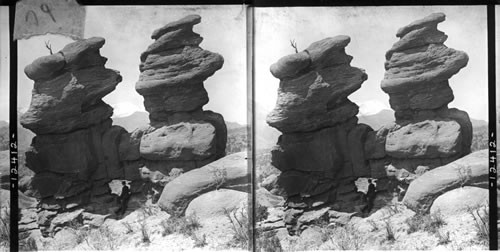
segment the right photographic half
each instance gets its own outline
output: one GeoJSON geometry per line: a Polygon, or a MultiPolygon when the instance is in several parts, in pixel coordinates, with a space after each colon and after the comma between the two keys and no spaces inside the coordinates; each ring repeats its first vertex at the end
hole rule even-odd
{"type": "Polygon", "coordinates": [[[488,82],[487,11],[485,6],[407,6],[365,7],[257,7],[254,12],[255,184],[256,249],[260,251],[339,250],[485,250],[489,249],[488,132],[488,82]]]}

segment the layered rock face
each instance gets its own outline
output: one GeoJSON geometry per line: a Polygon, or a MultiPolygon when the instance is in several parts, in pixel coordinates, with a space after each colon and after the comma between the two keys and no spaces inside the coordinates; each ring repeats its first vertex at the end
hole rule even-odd
{"type": "Polygon", "coordinates": [[[174,22],[170,23],[154,31],[151,38],[155,40],[141,55],[140,74],[139,80],[136,84],[136,91],[144,97],[144,105],[150,116],[150,126],[134,131],[128,139],[140,148],[122,151],[129,160],[143,159],[146,168],[150,171],[167,175],[172,168],[181,168],[185,171],[203,166],[225,155],[225,149],[227,138],[227,129],[222,115],[209,111],[203,111],[202,107],[209,101],[208,95],[203,85],[203,81],[212,75],[223,66],[223,59],[221,55],[204,50],[198,46],[204,40],[200,35],[192,31],[194,25],[200,23],[201,17],[197,15],[191,15],[174,22]]]}
{"type": "Polygon", "coordinates": [[[267,117],[268,124],[282,132],[276,147],[272,151],[272,164],[282,171],[277,183],[283,188],[287,198],[285,216],[285,223],[290,233],[301,232],[300,216],[306,212],[330,206],[336,210],[352,211],[361,198],[360,194],[356,193],[354,182],[357,178],[370,175],[370,170],[365,158],[364,146],[367,135],[372,130],[369,126],[357,123],[358,107],[346,97],[361,87],[367,77],[364,70],[350,66],[351,57],[345,53],[345,48],[350,41],[349,36],[337,36],[318,41],[312,44],[304,51],[284,57],[271,66],[271,73],[280,80],[276,107],[267,117]]]}
{"type": "Polygon", "coordinates": [[[472,125],[466,112],[446,106],[455,98],[447,80],[467,65],[468,57],[466,53],[449,48],[442,44],[447,40],[447,35],[437,29],[437,25],[445,20],[445,15],[441,13],[435,13],[399,29],[396,36],[400,38],[386,54],[385,68],[386,72],[381,84],[382,90],[389,95],[391,108],[394,109],[396,121],[394,125],[388,125],[368,135],[368,144],[364,147],[367,151],[372,173],[377,178],[383,178],[388,174],[408,183],[412,181],[417,175],[427,170],[447,164],[470,153],[470,149],[472,138],[472,125]]]}
{"type": "Polygon", "coordinates": [[[103,97],[112,91],[122,79],[118,71],[105,68],[106,59],[100,55],[99,50],[106,41],[102,38],[94,37],[69,44],[57,53],[39,58],[25,68],[26,75],[35,81],[30,108],[21,118],[21,124],[36,134],[29,149],[26,153],[26,166],[35,172],[31,185],[34,195],[41,200],[38,215],[38,222],[43,232],[51,233],[51,221],[58,213],[82,207],[91,212],[106,214],[116,210],[117,204],[107,184],[111,179],[131,179],[140,177],[138,170],[134,173],[125,172],[127,163],[119,154],[122,136],[128,133],[120,126],[112,126],[111,116],[113,111],[112,107],[102,101],[103,97]]]}

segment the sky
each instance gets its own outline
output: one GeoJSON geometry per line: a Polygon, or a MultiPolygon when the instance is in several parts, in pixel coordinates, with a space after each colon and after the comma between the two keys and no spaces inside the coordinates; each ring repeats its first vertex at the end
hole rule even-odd
{"type": "Polygon", "coordinates": [[[0,9],[0,120],[9,121],[9,60],[9,19],[8,6],[1,6],[0,9]]]}
{"type": "Polygon", "coordinates": [[[380,84],[385,72],[384,66],[385,54],[398,39],[395,34],[399,28],[435,12],[442,12],[446,14],[446,20],[438,25],[438,29],[449,35],[445,46],[466,52],[469,57],[468,65],[449,80],[456,99],[448,105],[466,111],[472,118],[488,120],[487,93],[487,53],[486,6],[402,6],[397,7],[328,7],[256,8],[255,13],[255,97],[259,114],[267,114],[275,107],[279,79],[274,78],[269,71],[269,66],[284,56],[294,53],[294,49],[290,46],[290,40],[295,40],[300,52],[313,42],[338,35],[347,35],[352,39],[345,52],[353,57],[352,66],[364,69],[368,75],[368,79],[363,83],[361,88],[348,97],[360,107],[360,113],[371,114],[381,109],[389,109],[389,96],[381,90],[380,84]]]}
{"type": "MultiPolygon", "coordinates": [[[[445,12],[446,20],[438,25],[438,29],[448,34],[446,46],[466,52],[469,56],[469,64],[449,80],[456,99],[448,106],[465,110],[472,118],[487,120],[487,61],[486,6],[437,6],[365,7],[305,7],[255,8],[254,39],[254,74],[256,114],[266,115],[275,107],[279,81],[270,74],[269,67],[280,58],[294,52],[289,40],[295,40],[300,52],[315,41],[338,35],[347,35],[352,38],[345,51],[354,58],[350,65],[364,69],[369,76],[362,86],[348,98],[360,106],[361,114],[374,113],[381,109],[389,109],[389,96],[379,88],[384,75],[385,52],[399,39],[394,35],[399,28],[435,12],[445,12]]],[[[206,6],[202,8],[171,6],[122,7],[118,6],[86,6],[85,37],[102,36],[107,40],[100,53],[109,59],[105,67],[120,71],[123,80],[114,91],[103,99],[115,108],[115,116],[123,116],[136,111],[144,111],[143,98],[133,88],[139,76],[139,56],[153,41],[150,37],[153,30],[189,14],[198,14],[202,16],[202,22],[194,27],[194,31],[200,34],[204,39],[200,46],[207,50],[221,54],[225,58],[224,66],[204,82],[211,101],[203,109],[221,113],[226,120],[245,124],[247,119],[246,46],[246,19],[244,6],[206,6]]],[[[45,35],[19,41],[18,62],[19,97],[18,110],[25,111],[29,106],[33,82],[24,75],[23,68],[35,59],[48,53],[44,43],[49,40],[55,52],[74,40],[60,35],[45,35]]],[[[0,94],[4,98],[8,92],[5,87],[5,64],[2,64],[0,94]]],[[[8,114],[0,110],[0,120],[8,120],[8,114]]],[[[3,20],[8,15],[0,15],[3,20]]],[[[1,29],[3,35],[7,29],[1,29]]],[[[6,99],[1,99],[3,105],[6,99]]]]}
{"type": "MultiPolygon", "coordinates": [[[[84,37],[89,38],[95,36],[105,37],[106,42],[99,52],[108,59],[105,67],[120,71],[123,78],[122,82],[118,84],[117,89],[102,99],[115,108],[115,116],[125,116],[135,111],[145,111],[143,104],[143,98],[135,90],[135,84],[139,77],[140,54],[154,41],[150,37],[154,30],[190,14],[197,14],[202,17],[201,22],[194,26],[193,30],[204,38],[200,45],[203,49],[221,54],[224,58],[224,66],[204,82],[210,101],[203,109],[220,113],[224,116],[225,120],[245,124],[247,120],[246,49],[246,12],[243,5],[233,6],[215,6],[193,7],[169,6],[87,6],[84,37]]],[[[49,41],[55,53],[74,40],[67,37],[49,34],[19,41],[18,60],[19,65],[18,78],[18,109],[25,111],[29,106],[33,81],[27,78],[23,71],[24,67],[39,57],[49,53],[45,46],[45,41],[49,41]]]]}

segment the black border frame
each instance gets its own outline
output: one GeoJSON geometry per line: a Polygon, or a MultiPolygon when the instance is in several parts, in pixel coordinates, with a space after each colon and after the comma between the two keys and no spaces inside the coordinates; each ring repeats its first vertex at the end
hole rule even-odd
{"type": "MultiPolygon", "coordinates": [[[[451,1],[441,0],[422,0],[418,1],[412,0],[395,1],[391,0],[274,0],[242,0],[238,1],[222,0],[170,0],[166,1],[156,0],[76,0],[82,5],[94,5],[98,6],[105,5],[218,5],[223,4],[248,5],[247,16],[250,12],[253,18],[253,7],[316,6],[410,6],[433,5],[485,5],[487,9],[488,73],[489,135],[489,198],[490,250],[498,250],[498,232],[497,221],[498,217],[497,194],[496,125],[497,121],[496,100],[496,47],[495,6],[500,4],[500,0],[455,0],[451,1]]],[[[0,0],[0,6],[9,6],[9,25],[10,65],[9,69],[10,75],[10,105],[9,109],[10,131],[11,188],[10,198],[11,202],[10,225],[11,238],[10,251],[19,251],[18,237],[18,204],[12,204],[18,202],[18,180],[17,169],[18,165],[17,144],[17,50],[17,41],[13,41],[13,35],[16,0],[0,0]]],[[[255,159],[255,123],[253,119],[248,121],[252,126],[248,134],[250,147],[249,163],[251,171],[252,196],[251,203],[255,205],[255,164],[251,161],[255,159]]],[[[247,53],[248,58],[247,65],[252,68],[247,75],[248,84],[253,85],[247,89],[251,97],[247,103],[251,109],[248,118],[252,117],[255,108],[253,102],[254,98],[253,67],[254,63],[253,56],[253,43],[247,53]]],[[[252,244],[250,249],[255,251],[256,233],[252,227],[251,238],[252,244]]],[[[253,42],[254,29],[252,25],[247,25],[247,29],[253,42]]],[[[252,217],[255,217],[255,210],[252,206],[252,217]]]]}

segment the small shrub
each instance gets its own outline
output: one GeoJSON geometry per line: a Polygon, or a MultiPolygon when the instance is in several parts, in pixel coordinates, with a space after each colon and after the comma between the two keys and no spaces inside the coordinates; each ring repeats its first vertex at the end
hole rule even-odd
{"type": "Polygon", "coordinates": [[[142,238],[142,242],[148,244],[151,242],[150,237],[149,231],[146,224],[146,220],[144,217],[140,222],[140,227],[142,238]]]}
{"type": "Polygon", "coordinates": [[[436,234],[438,238],[438,244],[440,244],[442,245],[450,243],[451,241],[450,237],[449,232],[439,231],[438,230],[436,234]]]}
{"type": "Polygon", "coordinates": [[[417,214],[410,218],[406,219],[406,222],[409,227],[407,231],[408,234],[418,231],[425,231],[433,234],[437,234],[439,228],[445,225],[446,223],[441,213],[437,212],[437,213],[429,215],[417,214]]]}
{"type": "Polygon", "coordinates": [[[194,241],[194,247],[204,247],[208,245],[208,244],[206,240],[206,236],[204,233],[201,237],[193,233],[193,235],[191,235],[191,237],[194,241]]]}
{"type": "Polygon", "coordinates": [[[119,236],[111,231],[108,226],[102,226],[97,229],[92,229],[88,230],[88,235],[85,235],[85,241],[89,248],[93,250],[116,250],[120,242],[119,240],[119,236]]]}
{"type": "Polygon", "coordinates": [[[460,186],[463,187],[470,179],[472,175],[472,169],[468,166],[464,166],[466,167],[460,167],[457,171],[459,179],[457,180],[460,182],[460,186]]]}
{"type": "Polygon", "coordinates": [[[216,190],[220,189],[221,186],[226,182],[227,176],[227,171],[223,166],[222,168],[212,167],[210,170],[211,175],[212,173],[212,178],[214,179],[216,187],[216,190]]]}
{"type": "Polygon", "coordinates": [[[395,241],[396,239],[394,230],[392,225],[389,219],[387,219],[384,221],[385,223],[386,239],[389,241],[395,241]]]}
{"type": "Polygon", "coordinates": [[[86,236],[88,236],[88,228],[83,226],[81,223],[75,220],[74,220],[70,222],[68,226],[70,232],[72,232],[75,236],[76,243],[79,244],[85,241],[86,240],[86,236]]]}
{"type": "Polygon", "coordinates": [[[264,252],[275,252],[273,251],[279,252],[283,251],[279,238],[277,237],[276,236],[277,231],[269,231],[267,232],[259,232],[257,242],[257,251],[264,252]]]}
{"type": "MultiPolygon", "coordinates": [[[[29,232],[24,232],[19,234],[19,250],[22,251],[38,251],[38,248],[35,239],[32,237],[31,236],[29,232]]],[[[7,246],[10,246],[10,244],[7,244],[7,246]]]]}
{"type": "Polygon", "coordinates": [[[344,226],[332,226],[326,227],[322,229],[323,240],[329,240],[333,246],[325,249],[334,250],[361,250],[365,242],[363,237],[354,227],[350,225],[344,226]]]}
{"type": "Polygon", "coordinates": [[[233,247],[248,248],[249,242],[249,222],[247,210],[243,208],[240,212],[236,209],[223,209],[225,215],[229,220],[231,224],[232,238],[229,245],[233,247]]]}
{"type": "Polygon", "coordinates": [[[259,204],[257,202],[255,210],[256,212],[256,217],[255,215],[256,222],[259,222],[267,219],[269,214],[268,211],[267,207],[259,204]]]}
{"type": "Polygon", "coordinates": [[[10,209],[8,208],[2,208],[0,212],[0,246],[5,247],[10,247],[10,209]]]}
{"type": "Polygon", "coordinates": [[[386,208],[388,211],[390,215],[394,215],[400,213],[401,211],[399,204],[395,203],[392,203],[388,205],[387,204],[386,208]]]}
{"type": "Polygon", "coordinates": [[[201,225],[198,218],[193,213],[193,215],[182,217],[175,217],[173,216],[168,219],[161,222],[163,229],[162,235],[165,236],[173,233],[177,233],[182,234],[188,236],[193,236],[195,231],[201,227],[201,225]]]}
{"type": "Polygon", "coordinates": [[[479,207],[471,208],[473,207],[468,207],[468,212],[473,218],[474,222],[474,226],[476,230],[479,243],[488,243],[489,241],[490,234],[489,229],[489,209],[488,207],[484,207],[478,206],[479,207]]]}
{"type": "Polygon", "coordinates": [[[375,221],[373,220],[367,220],[368,223],[372,226],[372,230],[374,231],[378,231],[379,229],[379,228],[375,221]]]}
{"type": "Polygon", "coordinates": [[[126,222],[123,222],[122,224],[126,229],[126,234],[128,234],[133,233],[133,229],[130,223],[126,222]]]}

